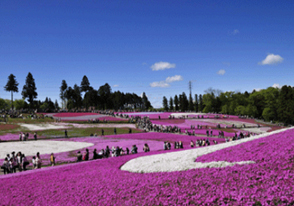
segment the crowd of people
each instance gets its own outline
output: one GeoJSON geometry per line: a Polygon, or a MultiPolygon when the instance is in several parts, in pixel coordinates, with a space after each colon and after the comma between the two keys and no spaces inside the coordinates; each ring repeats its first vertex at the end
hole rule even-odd
{"type": "MultiPolygon", "coordinates": [[[[79,151],[77,153],[77,162],[86,161],[90,160],[91,159],[95,160],[96,159],[100,159],[104,158],[115,157],[132,154],[137,154],[138,152],[138,148],[136,145],[132,145],[131,150],[127,147],[126,146],[125,150],[121,147],[117,146],[116,148],[114,145],[111,149],[108,145],[105,149],[101,149],[98,153],[96,148],[95,150],[94,148],[92,158],[90,158],[90,154],[89,149],[86,149],[82,154],[81,151],[79,151]]],[[[146,142],[143,147],[143,151],[145,152],[149,152],[150,150],[150,148],[148,144],[146,142]]]]}
{"type": "MultiPolygon", "coordinates": [[[[29,133],[25,133],[21,132],[20,134],[19,132],[19,141],[27,141],[29,138],[29,133]]],[[[33,135],[34,140],[37,140],[37,134],[36,131],[33,135]]]]}
{"type": "MultiPolygon", "coordinates": [[[[4,174],[15,173],[16,173],[17,169],[20,172],[25,171],[27,170],[27,166],[31,163],[30,162],[25,155],[25,154],[19,151],[16,155],[14,151],[10,154],[7,154],[5,158],[1,167],[1,169],[3,169],[4,174]]],[[[42,165],[42,160],[38,151],[35,156],[32,157],[32,168],[35,169],[40,169],[42,165]]],[[[51,167],[55,165],[55,157],[53,153],[51,153],[50,160],[51,167]]]]}

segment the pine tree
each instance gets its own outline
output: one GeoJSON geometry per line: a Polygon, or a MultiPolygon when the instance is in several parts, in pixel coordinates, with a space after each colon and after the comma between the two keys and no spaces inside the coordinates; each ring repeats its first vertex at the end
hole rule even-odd
{"type": "Polygon", "coordinates": [[[174,100],[175,110],[178,111],[179,109],[179,100],[177,95],[175,95],[174,100]]]}
{"type": "Polygon", "coordinates": [[[30,108],[33,108],[34,106],[34,100],[38,95],[36,91],[35,81],[31,73],[29,72],[26,78],[26,82],[24,86],[23,85],[22,96],[25,100],[27,97],[30,104],[30,108]]]}
{"type": "Polygon", "coordinates": [[[174,108],[173,103],[173,98],[171,96],[169,102],[169,107],[170,111],[173,111],[174,108]]]}
{"type": "Polygon", "coordinates": [[[163,107],[165,111],[168,111],[168,102],[166,97],[164,95],[163,100],[163,107]]]}
{"type": "Polygon", "coordinates": [[[199,107],[198,102],[198,96],[199,95],[195,94],[195,112],[198,112],[198,105],[199,107]]]}
{"type": "Polygon", "coordinates": [[[64,80],[63,79],[61,84],[60,91],[60,97],[62,101],[63,107],[66,108],[65,99],[66,99],[65,94],[66,91],[68,86],[67,85],[66,81],[64,80]]]}
{"type": "Polygon", "coordinates": [[[11,109],[13,109],[13,92],[18,92],[18,85],[19,85],[15,78],[16,77],[12,74],[10,74],[8,78],[8,81],[5,87],[4,86],[5,91],[7,91],[11,92],[11,109]]]}

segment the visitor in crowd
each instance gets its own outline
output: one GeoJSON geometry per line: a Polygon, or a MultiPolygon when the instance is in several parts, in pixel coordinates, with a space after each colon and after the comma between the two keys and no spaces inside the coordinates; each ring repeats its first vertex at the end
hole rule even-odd
{"type": "Polygon", "coordinates": [[[144,152],[149,152],[150,150],[150,149],[147,143],[145,143],[143,149],[144,152]]]}
{"type": "Polygon", "coordinates": [[[67,130],[65,128],[65,138],[69,137],[68,136],[67,130]]]}
{"type": "Polygon", "coordinates": [[[182,149],[183,149],[183,145],[182,141],[179,141],[179,148],[182,149]]]}
{"type": "Polygon", "coordinates": [[[51,153],[50,158],[50,162],[51,166],[54,166],[55,164],[55,158],[53,153],[51,153]]]}
{"type": "Polygon", "coordinates": [[[191,140],[190,145],[193,149],[194,146],[194,144],[193,140],[191,140]]]}
{"type": "Polygon", "coordinates": [[[37,133],[35,131],[34,136],[34,140],[37,140],[37,133]]]}
{"type": "Polygon", "coordinates": [[[26,171],[27,169],[26,168],[29,164],[29,162],[26,157],[25,154],[22,154],[23,170],[26,171]]]}
{"type": "Polygon", "coordinates": [[[101,129],[101,136],[104,136],[104,129],[101,129]]]}
{"type": "Polygon", "coordinates": [[[131,151],[132,154],[134,154],[138,153],[138,149],[136,145],[133,145],[131,151]]]}
{"type": "Polygon", "coordinates": [[[37,167],[36,161],[36,157],[34,155],[32,158],[33,169],[36,169],[37,167]]]}
{"type": "Polygon", "coordinates": [[[80,151],[78,151],[77,154],[77,162],[83,161],[82,160],[82,155],[80,151]]]}
{"type": "Polygon", "coordinates": [[[93,160],[98,159],[98,154],[96,149],[94,149],[93,154],[93,160]]]}
{"type": "Polygon", "coordinates": [[[40,169],[42,164],[42,160],[41,159],[40,154],[41,153],[37,152],[35,160],[36,162],[36,169],[40,169]]]}
{"type": "Polygon", "coordinates": [[[116,136],[117,132],[116,128],[114,128],[114,129],[114,133],[116,136]]]}
{"type": "Polygon", "coordinates": [[[9,158],[5,157],[4,161],[1,167],[3,169],[4,173],[4,174],[8,174],[9,172],[9,168],[10,168],[8,159],[9,158]]]}

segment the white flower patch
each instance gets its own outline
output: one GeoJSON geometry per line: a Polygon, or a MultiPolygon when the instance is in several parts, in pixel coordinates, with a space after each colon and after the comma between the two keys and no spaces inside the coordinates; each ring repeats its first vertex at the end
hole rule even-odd
{"type": "Polygon", "coordinates": [[[12,151],[15,151],[16,153],[20,151],[26,155],[27,156],[31,156],[36,155],[37,152],[40,152],[42,156],[42,154],[47,154],[65,152],[84,148],[89,147],[95,145],[92,143],[79,142],[67,141],[56,141],[42,140],[39,140],[35,141],[31,141],[9,142],[4,142],[0,143],[0,158],[5,158],[7,154],[11,154],[12,151]]]}
{"type": "Polygon", "coordinates": [[[274,134],[282,132],[291,128],[284,129],[247,138],[221,144],[204,147],[188,150],[167,153],[140,157],[129,161],[121,167],[121,170],[140,173],[141,172],[146,173],[159,172],[163,172],[182,171],[192,169],[210,167],[221,167],[232,166],[236,164],[250,164],[255,162],[251,161],[229,162],[224,161],[212,162],[200,163],[202,162],[195,162],[196,158],[206,154],[210,153],[226,148],[264,137],[274,134]]]}

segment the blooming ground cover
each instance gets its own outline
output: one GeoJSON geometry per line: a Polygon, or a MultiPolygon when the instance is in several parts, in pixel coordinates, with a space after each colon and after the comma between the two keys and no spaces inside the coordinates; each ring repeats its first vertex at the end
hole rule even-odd
{"type": "Polygon", "coordinates": [[[223,205],[260,205],[294,205],[293,177],[294,173],[293,139],[293,129],[287,131],[228,148],[197,158],[197,161],[225,160],[227,161],[254,160],[256,164],[240,165],[222,168],[206,168],[177,172],[147,173],[132,173],[120,170],[121,165],[135,157],[161,153],[161,151],[125,156],[50,168],[43,169],[26,173],[19,173],[15,175],[0,176],[0,184],[5,185],[1,190],[0,197],[3,205],[126,205],[223,205]]]}

